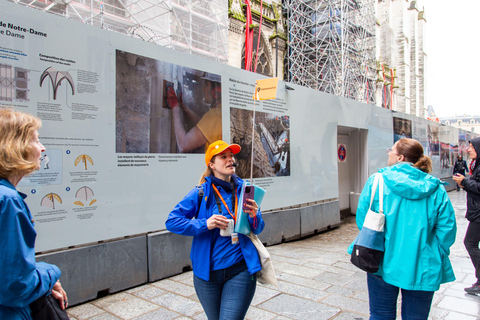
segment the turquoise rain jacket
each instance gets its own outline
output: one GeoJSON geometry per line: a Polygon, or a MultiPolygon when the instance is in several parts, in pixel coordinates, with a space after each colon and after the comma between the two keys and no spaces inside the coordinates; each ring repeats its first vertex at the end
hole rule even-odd
{"type": "MultiPolygon", "coordinates": [[[[175,207],[170,213],[167,219],[166,224],[167,229],[171,232],[187,236],[193,236],[193,238],[190,256],[194,274],[205,281],[209,281],[211,252],[212,244],[212,230],[208,230],[207,225],[207,221],[213,214],[219,214],[212,188],[210,178],[206,177],[206,182],[202,184],[204,192],[203,198],[200,204],[198,197],[199,189],[195,188],[188,193],[175,207]],[[193,219],[196,214],[198,210],[198,217],[193,219]]],[[[262,269],[257,250],[251,240],[246,236],[242,234],[238,234],[239,238],[239,242],[249,273],[254,274],[262,269]]],[[[259,208],[256,218],[257,220],[254,224],[254,219],[248,217],[251,229],[254,234],[258,234],[263,231],[265,224],[259,208]]],[[[237,195],[239,195],[244,181],[233,174],[232,177],[235,181],[237,195]]]]}
{"type": "MultiPolygon", "coordinates": [[[[439,179],[413,167],[411,163],[402,162],[379,170],[384,180],[385,247],[385,255],[379,270],[376,274],[382,277],[385,282],[403,289],[426,291],[436,291],[442,283],[454,281],[455,277],[449,258],[449,249],[455,241],[456,231],[455,213],[445,189],[439,179]]],[[[369,205],[374,174],[368,180],[361,194],[356,214],[357,225],[361,230],[369,205]]],[[[371,208],[376,212],[379,211],[378,188],[371,208]]],[[[352,253],[353,243],[347,252],[352,253]]]]}
{"type": "Polygon", "coordinates": [[[35,253],[34,248],[36,233],[32,216],[24,200],[26,195],[19,193],[11,183],[7,180],[0,178],[0,305],[0,320],[31,320],[29,303],[52,291],[54,285],[61,275],[59,268],[54,265],[35,261],[35,253]]]}

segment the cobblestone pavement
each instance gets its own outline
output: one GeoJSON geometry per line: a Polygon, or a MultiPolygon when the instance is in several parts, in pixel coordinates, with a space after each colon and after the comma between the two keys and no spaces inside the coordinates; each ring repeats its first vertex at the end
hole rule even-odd
{"type": "MultiPolygon", "coordinates": [[[[368,319],[369,313],[366,274],[351,264],[346,249],[357,233],[354,216],[346,219],[338,228],[303,240],[268,247],[277,273],[279,288],[258,285],[256,293],[245,319],[280,320],[289,319],[314,320],[331,319],[341,320],[348,319],[368,319]]],[[[118,293],[68,309],[71,320],[164,319],[206,319],[193,287],[192,271],[183,274],[118,293]]],[[[466,294],[463,289],[476,281],[473,267],[463,244],[463,240],[468,222],[464,218],[466,192],[451,191],[449,195],[455,208],[458,226],[457,239],[451,250],[450,256],[457,280],[443,285],[435,295],[429,319],[442,319],[461,320],[480,319],[480,297],[466,294]]]]}

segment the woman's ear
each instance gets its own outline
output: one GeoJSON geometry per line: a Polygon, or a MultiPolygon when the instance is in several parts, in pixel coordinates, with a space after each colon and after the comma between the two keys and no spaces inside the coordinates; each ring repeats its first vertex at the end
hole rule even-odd
{"type": "Polygon", "coordinates": [[[214,166],[215,166],[213,162],[209,162],[208,165],[210,168],[210,169],[214,170],[214,166]]]}

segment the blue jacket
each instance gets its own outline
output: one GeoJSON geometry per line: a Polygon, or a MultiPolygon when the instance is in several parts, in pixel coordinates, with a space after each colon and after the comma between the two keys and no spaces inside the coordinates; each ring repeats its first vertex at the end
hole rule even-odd
{"type": "MultiPolygon", "coordinates": [[[[175,207],[170,213],[166,222],[166,226],[169,231],[186,236],[193,236],[191,252],[190,256],[192,263],[193,271],[196,276],[209,282],[212,239],[213,230],[208,230],[207,225],[208,218],[215,214],[219,214],[214,195],[213,196],[210,177],[206,177],[206,182],[202,184],[204,192],[203,198],[200,204],[198,197],[199,190],[195,188],[186,195],[175,207]],[[198,210],[198,217],[194,219],[197,212],[198,210]]],[[[248,237],[242,234],[238,234],[239,238],[239,243],[250,274],[253,274],[261,270],[261,266],[256,248],[248,237]]],[[[254,228],[254,219],[249,218],[251,229],[256,235],[263,231],[265,224],[259,209],[256,218],[257,220],[254,228]]],[[[236,180],[237,195],[239,195],[244,181],[233,174],[232,178],[236,180]]]]}
{"type": "MultiPolygon", "coordinates": [[[[454,281],[455,277],[449,258],[449,249],[455,241],[456,231],[455,213],[445,189],[439,179],[415,168],[409,163],[402,162],[379,170],[382,174],[384,181],[385,246],[385,254],[379,270],[376,274],[383,277],[384,281],[392,285],[409,290],[436,291],[442,283],[454,281]]],[[[361,230],[369,205],[374,174],[368,180],[360,196],[356,216],[357,225],[361,230]]],[[[378,188],[371,208],[377,213],[379,208],[378,193],[378,188]]],[[[350,254],[353,246],[349,247],[350,254]]]]}
{"type": "Polygon", "coordinates": [[[57,266],[41,262],[36,263],[34,246],[36,235],[33,218],[24,200],[26,195],[17,192],[14,186],[7,180],[0,178],[0,278],[0,319],[4,320],[31,319],[29,304],[52,290],[61,273],[57,266]]]}

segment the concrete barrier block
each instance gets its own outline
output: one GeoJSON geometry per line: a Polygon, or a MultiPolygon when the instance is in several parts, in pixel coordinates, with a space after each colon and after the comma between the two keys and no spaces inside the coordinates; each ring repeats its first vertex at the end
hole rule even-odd
{"type": "Polygon", "coordinates": [[[148,277],[150,282],[154,281],[178,274],[191,269],[190,251],[193,237],[179,235],[168,231],[161,231],[163,232],[153,233],[148,235],[147,245],[148,245],[148,258],[149,275],[148,277]]]}
{"type": "Polygon", "coordinates": [[[146,236],[140,236],[79,248],[71,249],[55,253],[44,254],[36,256],[36,260],[53,264],[58,266],[62,272],[61,281],[63,286],[69,297],[69,303],[71,306],[104,296],[136,286],[143,284],[147,282],[147,251],[146,236]]]}
{"type": "Polygon", "coordinates": [[[338,201],[333,201],[331,202],[323,203],[311,206],[301,208],[301,237],[305,237],[318,232],[339,224],[341,220],[340,218],[339,203],[338,201]]]}
{"type": "Polygon", "coordinates": [[[271,212],[263,214],[262,216],[265,221],[265,228],[259,236],[260,240],[268,245],[272,245],[281,243],[284,241],[288,241],[295,240],[300,238],[300,210],[298,208],[286,210],[271,212]]]}

